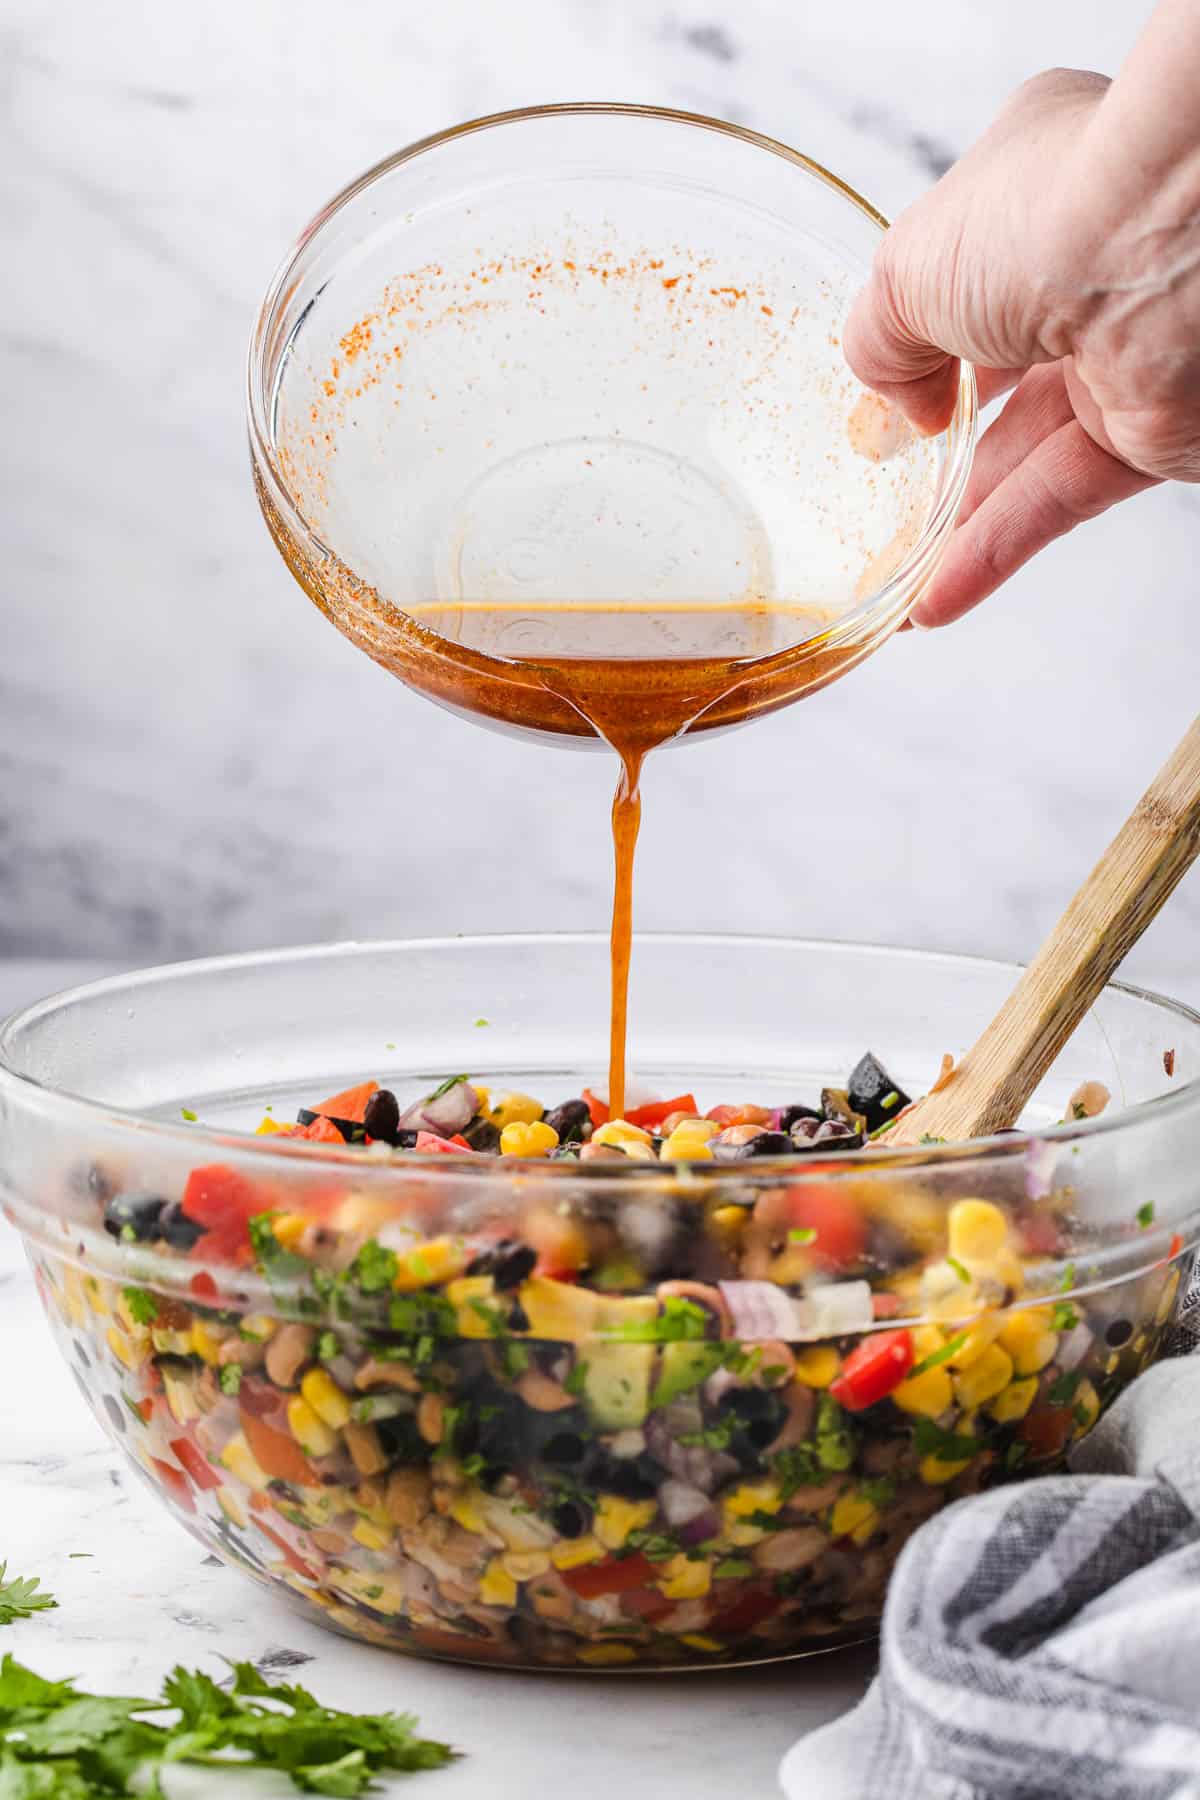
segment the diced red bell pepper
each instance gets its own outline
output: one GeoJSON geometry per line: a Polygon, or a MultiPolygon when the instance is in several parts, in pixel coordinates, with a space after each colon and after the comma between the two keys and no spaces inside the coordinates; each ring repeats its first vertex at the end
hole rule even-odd
{"type": "Polygon", "coordinates": [[[840,1270],[861,1260],[866,1240],[865,1225],[857,1207],[848,1197],[832,1188],[806,1185],[792,1189],[789,1196],[789,1224],[792,1229],[815,1231],[816,1235],[808,1247],[808,1252],[815,1263],[828,1270],[840,1270]]]}
{"type": "Polygon", "coordinates": [[[155,1475],[172,1500],[190,1514],[195,1512],[195,1503],[187,1478],[181,1470],[156,1458],[151,1457],[150,1461],[155,1475]]]}
{"type": "Polygon", "coordinates": [[[193,1170],[189,1176],[182,1199],[182,1209],[186,1216],[204,1227],[204,1233],[193,1248],[192,1254],[234,1262],[248,1262],[253,1254],[248,1233],[248,1220],[257,1213],[269,1209],[270,1202],[260,1187],[236,1170],[224,1165],[208,1165],[193,1170]]]}
{"type": "Polygon", "coordinates": [[[414,1147],[417,1151],[432,1154],[474,1154],[471,1145],[457,1133],[453,1138],[447,1139],[429,1131],[419,1130],[416,1136],[414,1147]]]}
{"type": "Polygon", "coordinates": [[[915,1349],[911,1332],[906,1327],[873,1334],[856,1347],[845,1360],[839,1374],[830,1384],[829,1393],[841,1406],[851,1411],[861,1411],[883,1399],[906,1379],[915,1362],[915,1349]]]}
{"type": "Polygon", "coordinates": [[[379,1088],[378,1080],[367,1080],[334,1095],[310,1110],[330,1118],[338,1118],[361,1124],[364,1120],[367,1103],[379,1088]]]}
{"type": "Polygon", "coordinates": [[[222,1486],[222,1477],[213,1467],[198,1446],[185,1436],[170,1441],[171,1450],[194,1484],[202,1490],[212,1490],[222,1486]]]}
{"type": "Polygon", "coordinates": [[[644,1555],[638,1553],[624,1558],[609,1558],[602,1562],[582,1565],[562,1572],[563,1581],[581,1598],[591,1599],[610,1594],[621,1594],[654,1584],[658,1572],[644,1555]]]}
{"type": "Polygon", "coordinates": [[[248,1445],[257,1463],[268,1476],[296,1486],[318,1486],[318,1477],[299,1446],[290,1436],[265,1423],[262,1419],[243,1407],[240,1411],[240,1423],[248,1445]]]}
{"type": "Polygon", "coordinates": [[[737,1637],[749,1632],[778,1609],[781,1603],[780,1598],[769,1590],[753,1589],[746,1593],[728,1609],[714,1618],[706,1629],[706,1633],[719,1637],[737,1637]]]}
{"type": "Polygon", "coordinates": [[[671,1099],[650,1102],[625,1111],[626,1122],[647,1130],[652,1130],[660,1125],[672,1113],[677,1112],[696,1117],[697,1105],[694,1095],[687,1093],[671,1099]]]}
{"type": "Polygon", "coordinates": [[[592,1125],[595,1129],[609,1121],[609,1109],[607,1103],[599,1099],[590,1089],[585,1087],[582,1091],[582,1098],[588,1107],[592,1125]]]}

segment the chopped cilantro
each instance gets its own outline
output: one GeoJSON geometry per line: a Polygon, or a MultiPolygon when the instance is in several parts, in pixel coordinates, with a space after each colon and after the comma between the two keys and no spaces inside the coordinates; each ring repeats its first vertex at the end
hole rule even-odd
{"type": "Polygon", "coordinates": [[[227,1395],[236,1397],[240,1390],[243,1374],[242,1365],[235,1363],[230,1363],[222,1366],[218,1378],[221,1391],[227,1395]]]}
{"type": "Polygon", "coordinates": [[[1052,1319],[1052,1329],[1057,1332],[1072,1331],[1078,1323],[1078,1315],[1073,1305],[1068,1301],[1059,1301],[1054,1304],[1052,1319]]]}
{"type": "MultiPolygon", "coordinates": [[[[56,1608],[58,1604],[52,1595],[39,1591],[40,1577],[6,1579],[7,1564],[0,1561],[0,1625],[31,1616],[36,1612],[56,1608]]],[[[3,1792],[3,1762],[0,1760],[0,1792],[3,1792]]],[[[0,1699],[0,1721],[4,1717],[2,1697],[0,1699]]],[[[12,1659],[5,1657],[6,1666],[12,1659]]]]}
{"type": "Polygon", "coordinates": [[[825,1472],[818,1461],[812,1445],[801,1443],[778,1452],[771,1461],[773,1471],[780,1483],[782,1497],[785,1502],[803,1487],[812,1485],[824,1479],[825,1472]]]}
{"type": "Polygon", "coordinates": [[[684,1298],[670,1296],[662,1301],[658,1315],[650,1320],[631,1322],[604,1334],[624,1341],[659,1343],[681,1341],[699,1341],[706,1337],[711,1320],[704,1308],[684,1298]]]}
{"type": "Polygon", "coordinates": [[[931,1455],[944,1462],[955,1462],[971,1459],[980,1448],[979,1442],[975,1437],[945,1429],[930,1418],[922,1416],[915,1419],[913,1430],[913,1441],[918,1454],[922,1456],[931,1455]]]}
{"type": "Polygon", "coordinates": [[[257,1262],[271,1285],[307,1278],[311,1274],[315,1280],[316,1272],[304,1258],[283,1248],[276,1237],[274,1224],[277,1214],[265,1212],[251,1217],[248,1223],[248,1233],[257,1262]]]}
{"type": "Polygon", "coordinates": [[[736,1421],[732,1415],[728,1415],[716,1425],[680,1436],[677,1441],[686,1448],[703,1448],[719,1452],[727,1450],[732,1443],[736,1421]]]}
{"type": "Polygon", "coordinates": [[[628,1534],[624,1543],[616,1554],[620,1558],[639,1552],[651,1563],[667,1562],[680,1553],[680,1544],[668,1534],[647,1530],[633,1530],[628,1534]]]}
{"type": "Polygon", "coordinates": [[[896,1483],[891,1477],[880,1477],[863,1481],[859,1486],[858,1493],[878,1510],[885,1508],[892,1500],[896,1491],[896,1483]]]}
{"type": "Polygon", "coordinates": [[[1076,1121],[1086,1120],[1089,1116],[1086,1108],[1082,1102],[1078,1101],[1074,1101],[1071,1108],[1072,1114],[1072,1118],[1076,1121]]]}
{"type": "Polygon", "coordinates": [[[399,1272],[399,1263],[395,1252],[380,1245],[373,1238],[362,1246],[350,1267],[349,1275],[363,1293],[382,1292],[392,1288],[399,1272]]]}
{"type": "Polygon", "coordinates": [[[395,1332],[446,1338],[457,1336],[457,1314],[451,1302],[442,1294],[395,1295],[389,1302],[388,1318],[390,1329],[395,1332]]]}
{"type": "Polygon", "coordinates": [[[490,1022],[487,1018],[480,1016],[473,1021],[475,1028],[483,1028],[490,1026],[490,1022]]]}
{"type": "Polygon", "coordinates": [[[1015,1470],[1025,1461],[1028,1455],[1028,1445],[1022,1442],[1014,1442],[1008,1446],[1005,1456],[1005,1467],[1010,1470],[1015,1470]]]}
{"type": "Polygon", "coordinates": [[[1070,1262],[1065,1267],[1058,1286],[1058,1292],[1069,1292],[1074,1285],[1076,1277],[1076,1266],[1074,1262],[1070,1262]]]}
{"type": "Polygon", "coordinates": [[[1137,1222],[1140,1228],[1145,1229],[1153,1224],[1155,1216],[1154,1201],[1148,1201],[1139,1208],[1136,1215],[1137,1222]]]}
{"type": "Polygon", "coordinates": [[[1091,1414],[1087,1406],[1081,1402],[1076,1402],[1072,1410],[1072,1416],[1077,1426],[1085,1430],[1091,1422],[1091,1414]]]}
{"type": "Polygon", "coordinates": [[[777,1385],[787,1378],[789,1373],[788,1366],[781,1364],[770,1364],[764,1366],[761,1371],[761,1378],[768,1387],[777,1385]]]}
{"type": "Polygon", "coordinates": [[[188,1122],[197,1122],[198,1118],[198,1114],[193,1110],[187,1107],[180,1107],[181,1115],[184,1120],[188,1122]]]}
{"type": "Polygon", "coordinates": [[[1077,1369],[1060,1374],[1048,1389],[1047,1397],[1051,1405],[1066,1406],[1072,1403],[1077,1389],[1082,1378],[1082,1372],[1077,1369]]]}
{"type": "Polygon", "coordinates": [[[927,1133],[922,1133],[919,1138],[918,1143],[921,1145],[936,1145],[943,1144],[948,1141],[945,1137],[927,1133]]]}
{"type": "Polygon", "coordinates": [[[914,1366],[910,1372],[908,1379],[913,1379],[949,1361],[965,1345],[969,1332],[962,1331],[945,1342],[940,1348],[929,1353],[914,1366]]]}
{"type": "Polygon", "coordinates": [[[150,1325],[159,1317],[159,1306],[154,1296],[144,1289],[136,1287],[124,1287],[122,1294],[131,1318],[139,1325],[150,1325]]]}
{"type": "Polygon", "coordinates": [[[340,1352],[340,1342],[335,1332],[327,1328],[320,1333],[317,1343],[317,1359],[323,1363],[327,1363],[333,1360],[340,1352]]]}
{"type": "Polygon", "coordinates": [[[714,1579],[736,1579],[754,1575],[754,1564],[747,1559],[734,1557],[728,1557],[717,1563],[713,1571],[714,1579]]]}
{"type": "Polygon", "coordinates": [[[944,1258],[947,1265],[961,1282],[969,1284],[972,1278],[969,1271],[959,1259],[949,1254],[944,1258]]]}

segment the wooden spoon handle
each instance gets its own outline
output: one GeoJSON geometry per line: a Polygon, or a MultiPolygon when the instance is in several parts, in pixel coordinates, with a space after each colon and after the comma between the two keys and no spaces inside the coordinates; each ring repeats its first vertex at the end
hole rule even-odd
{"type": "Polygon", "coordinates": [[[944,1085],[905,1114],[883,1142],[913,1145],[924,1135],[959,1141],[1013,1125],[1057,1054],[1134,943],[1140,938],[1200,851],[1200,722],[1197,718],[1083,884],[1004,1005],[944,1085]]]}

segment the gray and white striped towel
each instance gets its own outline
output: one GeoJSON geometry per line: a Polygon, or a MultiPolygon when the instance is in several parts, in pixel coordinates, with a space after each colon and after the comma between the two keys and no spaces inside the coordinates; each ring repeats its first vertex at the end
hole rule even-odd
{"type": "Polygon", "coordinates": [[[859,1707],[798,1743],[782,1762],[781,1782],[791,1800],[1200,1800],[1200,1351],[1158,1364],[1130,1387],[1072,1457],[1072,1474],[1012,1485],[956,1503],[922,1527],[905,1548],[892,1579],[882,1631],[880,1673],[859,1707]]]}

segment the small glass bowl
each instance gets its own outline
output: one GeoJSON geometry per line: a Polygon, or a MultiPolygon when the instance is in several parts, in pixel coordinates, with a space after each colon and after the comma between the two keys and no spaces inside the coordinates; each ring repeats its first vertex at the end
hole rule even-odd
{"type": "MultiPolygon", "coordinates": [[[[514,670],[554,650],[616,657],[714,654],[755,662],[803,642],[821,649],[825,680],[869,654],[904,620],[942,555],[967,482],[976,431],[976,383],[964,366],[954,418],[942,438],[918,439],[849,373],[841,352],[841,324],[887,224],[874,208],[816,162],[754,132],[703,117],[638,106],[571,104],[487,117],[409,146],[352,183],[309,224],[270,285],[252,334],[248,378],[249,438],[258,497],[276,545],[308,595],[351,640],[429,697],[462,710],[464,666],[480,678],[467,708],[486,721],[564,740],[597,741],[568,705],[544,720],[514,670]]],[[[709,711],[688,729],[711,730],[725,718],[709,711]]]]}
{"type": "MultiPolygon", "coordinates": [[[[311,1617],[370,1642],[436,1657],[543,1669],[703,1667],[797,1655],[860,1637],[878,1623],[890,1568],[908,1536],[935,1509],[984,1485],[1053,1471],[1113,1397],[1164,1347],[1188,1284],[1200,1227],[1200,1016],[1119,985],[1108,988],[1036,1097],[1028,1132],[962,1145],[690,1163],[536,1161],[316,1144],[247,1132],[371,1075],[407,1099],[454,1071],[557,1105],[603,1067],[606,959],[600,937],[495,938],[323,947],[197,962],[105,981],[35,1005],[0,1028],[0,1200],[23,1237],[54,1333],[99,1421],[187,1528],[226,1560],[283,1589],[311,1617]],[[1122,1108],[1092,1120],[1053,1125],[1081,1078],[1105,1080],[1122,1108]],[[881,1352],[927,1368],[877,1392],[865,1370],[881,1352]]],[[[835,944],[675,936],[637,940],[640,1082],[663,1096],[694,1090],[699,1103],[811,1104],[872,1046],[909,1093],[974,1036],[1014,981],[1008,965],[835,944]]]]}

